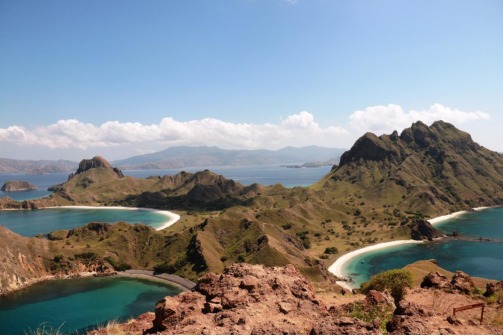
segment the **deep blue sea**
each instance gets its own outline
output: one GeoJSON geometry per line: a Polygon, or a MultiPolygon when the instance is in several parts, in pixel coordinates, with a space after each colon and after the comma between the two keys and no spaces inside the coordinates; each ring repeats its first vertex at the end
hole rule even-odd
{"type": "MultiPolygon", "coordinates": [[[[176,295],[181,291],[177,288],[163,283],[138,279],[119,277],[110,277],[98,278],[90,277],[73,279],[45,281],[0,298],[0,334],[14,335],[33,334],[43,334],[41,330],[37,333],[37,328],[44,327],[47,332],[50,328],[59,329],[59,334],[83,334],[88,330],[93,329],[97,326],[104,326],[108,320],[116,320],[123,321],[148,311],[154,311],[156,302],[166,296],[176,295]]],[[[56,332],[50,332],[45,334],[53,334],[56,332]]]]}
{"type": "Polygon", "coordinates": [[[439,266],[453,272],[457,270],[462,270],[470,275],[503,281],[503,207],[499,207],[475,212],[466,213],[460,216],[437,224],[436,227],[446,233],[457,231],[461,233],[461,238],[454,240],[449,239],[423,243],[402,245],[369,252],[358,256],[348,262],[344,268],[346,273],[353,279],[354,285],[359,286],[362,282],[366,281],[373,275],[386,270],[399,268],[419,260],[434,259],[438,262],[439,266]],[[491,239],[491,241],[478,241],[480,237],[491,239]]]}
{"type": "MultiPolygon", "coordinates": [[[[207,167],[212,171],[228,178],[245,185],[256,183],[263,185],[269,185],[280,183],[286,187],[307,186],[316,182],[329,172],[331,167],[327,166],[311,168],[288,168],[277,165],[255,165],[251,166],[207,167]]],[[[38,175],[16,174],[0,174],[0,187],[6,182],[10,180],[16,180],[32,182],[39,190],[29,191],[7,192],[0,191],[0,197],[8,196],[15,200],[27,200],[39,198],[47,196],[51,194],[47,188],[66,181],[68,177],[69,173],[55,173],[51,174],[38,175]]],[[[200,171],[206,169],[199,167],[190,167],[181,169],[145,170],[124,170],[123,173],[127,176],[142,178],[155,175],[175,175],[181,171],[194,172],[200,171]]]]}

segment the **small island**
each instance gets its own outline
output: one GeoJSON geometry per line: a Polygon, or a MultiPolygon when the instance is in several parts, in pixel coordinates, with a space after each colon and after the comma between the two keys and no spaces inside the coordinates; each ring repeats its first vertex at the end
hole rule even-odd
{"type": "Polygon", "coordinates": [[[8,181],[6,182],[5,182],[1,189],[1,191],[11,192],[14,191],[20,191],[37,190],[36,186],[29,182],[23,181],[8,181]]]}

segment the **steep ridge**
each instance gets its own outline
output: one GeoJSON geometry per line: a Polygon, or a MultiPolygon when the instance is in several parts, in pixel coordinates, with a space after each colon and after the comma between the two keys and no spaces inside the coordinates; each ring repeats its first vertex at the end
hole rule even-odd
{"type": "Polygon", "coordinates": [[[429,127],[421,122],[416,122],[399,135],[396,131],[390,135],[377,136],[371,133],[366,134],[356,141],[353,147],[342,155],[340,165],[332,170],[316,187],[329,190],[344,187],[362,196],[369,205],[376,206],[392,205],[401,210],[411,210],[430,215],[441,214],[477,206],[502,204],[503,198],[503,155],[489,150],[475,143],[468,134],[443,121],[437,121],[429,127]]]}
{"type": "Polygon", "coordinates": [[[41,239],[21,237],[0,225],[0,244],[2,247],[0,250],[0,295],[24,287],[48,276],[49,276],[44,263],[44,257],[49,254],[47,241],[41,239]]]}

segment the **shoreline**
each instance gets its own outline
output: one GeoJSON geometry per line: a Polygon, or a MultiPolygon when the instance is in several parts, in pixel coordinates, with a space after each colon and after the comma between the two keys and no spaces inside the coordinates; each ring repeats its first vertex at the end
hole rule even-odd
{"type": "Polygon", "coordinates": [[[58,208],[77,209],[103,209],[116,210],[118,209],[123,210],[140,211],[153,212],[161,214],[168,218],[169,220],[165,222],[158,228],[153,228],[157,231],[160,231],[164,229],[169,227],[177,222],[181,218],[178,214],[165,210],[161,210],[149,208],[128,207],[116,206],[79,206],[76,205],[72,206],[54,206],[41,208],[44,209],[58,208]]]}
{"type": "MultiPolygon", "coordinates": [[[[364,247],[347,253],[338,258],[328,269],[328,271],[340,278],[344,278],[348,276],[344,272],[344,266],[351,260],[362,254],[373,251],[395,246],[410,244],[414,243],[417,244],[423,243],[423,241],[411,240],[400,240],[380,243],[364,247]]],[[[336,281],[336,283],[345,289],[350,290],[350,291],[356,287],[350,285],[352,282],[342,281],[336,281]]]]}
{"type": "Polygon", "coordinates": [[[166,273],[156,274],[152,271],[142,270],[126,270],[128,271],[118,272],[110,276],[119,277],[123,277],[140,279],[144,279],[150,281],[165,283],[169,284],[178,288],[184,291],[191,291],[195,287],[196,283],[192,281],[174,274],[170,274],[166,273]]]}
{"type": "MultiPolygon", "coordinates": [[[[362,254],[373,251],[390,247],[414,243],[422,243],[425,241],[418,241],[410,239],[411,240],[402,240],[386,242],[368,246],[349,252],[341,256],[332,264],[328,268],[329,272],[340,278],[346,278],[344,266],[351,260],[362,254]]],[[[463,209],[463,211],[459,211],[449,214],[440,216],[426,220],[433,226],[442,222],[459,216],[469,212],[463,209]]],[[[350,291],[355,288],[350,282],[344,281],[335,281],[338,285],[350,291]]],[[[479,207],[473,208],[474,211],[478,211],[498,207],[500,206],[485,206],[483,207],[479,207]]]]}

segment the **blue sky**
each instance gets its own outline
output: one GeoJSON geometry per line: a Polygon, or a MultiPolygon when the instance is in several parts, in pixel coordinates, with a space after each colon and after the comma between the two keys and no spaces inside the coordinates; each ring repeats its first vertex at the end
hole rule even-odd
{"type": "Polygon", "coordinates": [[[362,1],[286,0],[172,1],[76,1],[0,0],[0,156],[20,159],[65,158],[76,160],[97,154],[116,159],[154,151],[177,145],[214,145],[226,148],[275,148],[316,144],[331,147],[348,147],[367,130],[380,134],[403,129],[417,119],[430,123],[441,118],[472,134],[474,140],[493,150],[503,151],[503,141],[499,136],[503,123],[503,1],[362,1]]]}

